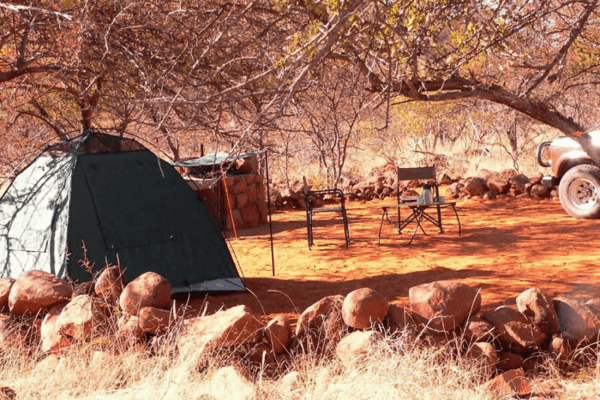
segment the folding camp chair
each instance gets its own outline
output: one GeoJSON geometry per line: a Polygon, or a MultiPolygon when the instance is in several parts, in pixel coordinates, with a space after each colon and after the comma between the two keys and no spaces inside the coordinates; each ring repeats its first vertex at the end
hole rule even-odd
{"type": "Polygon", "coordinates": [[[447,202],[439,196],[439,187],[436,179],[435,166],[427,167],[405,168],[397,168],[397,174],[398,186],[401,181],[416,180],[425,180],[432,184],[433,192],[433,198],[431,203],[423,203],[418,197],[401,197],[399,188],[397,195],[397,203],[394,205],[384,205],[380,207],[382,211],[378,237],[378,243],[380,243],[383,223],[385,218],[389,223],[389,218],[388,209],[397,207],[398,223],[398,233],[401,234],[403,229],[414,223],[414,230],[410,239],[407,244],[411,244],[419,230],[426,234],[423,224],[426,220],[439,229],[440,233],[444,233],[442,215],[442,209],[449,208],[453,211],[458,223],[458,234],[461,235],[461,223],[456,208],[456,202],[447,202]],[[403,208],[408,210],[409,214],[404,219],[400,213],[403,208]]]}
{"type": "Polygon", "coordinates": [[[345,240],[345,246],[348,247],[350,240],[348,221],[345,205],[345,197],[343,191],[340,189],[326,189],[322,190],[307,190],[305,194],[305,199],[307,219],[308,242],[309,250],[314,245],[313,232],[313,215],[317,213],[332,212],[337,212],[341,213],[344,228],[345,240]],[[333,195],[337,198],[338,204],[326,207],[314,207],[312,199],[316,199],[328,194],[333,195]]]}

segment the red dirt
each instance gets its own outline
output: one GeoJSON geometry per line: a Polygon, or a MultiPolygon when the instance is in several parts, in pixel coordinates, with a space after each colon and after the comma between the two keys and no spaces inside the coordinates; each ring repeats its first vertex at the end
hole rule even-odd
{"type": "MultiPolygon", "coordinates": [[[[418,233],[413,243],[407,247],[408,232],[398,235],[393,226],[384,224],[381,245],[377,245],[381,201],[351,202],[348,207],[350,222],[351,245],[345,249],[340,218],[333,214],[318,214],[314,229],[315,245],[310,251],[307,245],[305,211],[280,211],[273,216],[275,277],[272,272],[268,225],[238,232],[239,239],[232,239],[231,244],[250,293],[238,293],[208,297],[208,312],[240,304],[246,304],[258,312],[268,315],[283,314],[294,316],[322,297],[334,294],[345,295],[355,289],[367,286],[379,291],[393,303],[408,305],[409,287],[437,280],[455,280],[481,289],[483,310],[490,310],[502,304],[514,305],[514,298],[525,289],[536,286],[552,295],[567,293],[583,298],[600,296],[600,253],[595,233],[600,221],[572,219],[565,214],[558,202],[526,199],[505,199],[489,202],[478,200],[460,201],[457,208],[463,225],[462,237],[458,237],[455,219],[446,213],[447,233],[439,234],[430,226],[427,230],[430,236],[418,233]]],[[[195,310],[199,310],[202,299],[192,301],[195,310]]]]}

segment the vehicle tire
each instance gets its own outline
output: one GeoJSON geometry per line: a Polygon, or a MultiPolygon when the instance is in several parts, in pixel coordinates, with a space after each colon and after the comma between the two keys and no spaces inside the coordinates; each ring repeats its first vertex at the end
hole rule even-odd
{"type": "Polygon", "coordinates": [[[600,218],[600,168],[589,164],[582,164],[574,167],[567,171],[560,181],[559,188],[559,197],[562,207],[571,217],[582,219],[591,219],[600,218]]]}

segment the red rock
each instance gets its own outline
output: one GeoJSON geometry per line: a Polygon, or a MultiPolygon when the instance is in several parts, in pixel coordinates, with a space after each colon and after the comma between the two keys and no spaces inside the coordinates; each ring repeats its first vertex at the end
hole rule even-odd
{"type": "Polygon", "coordinates": [[[388,301],[378,292],[370,288],[365,287],[355,290],[348,294],[344,300],[342,307],[342,316],[345,323],[349,326],[358,329],[370,328],[374,324],[378,324],[383,321],[387,314],[389,306],[388,301]]]}
{"type": "Polygon", "coordinates": [[[465,324],[464,331],[465,339],[470,342],[485,342],[493,340],[493,332],[494,326],[489,322],[480,318],[476,317],[470,317],[465,324]]]}
{"type": "Polygon", "coordinates": [[[478,290],[458,282],[448,281],[438,281],[409,288],[409,296],[411,311],[421,317],[430,329],[449,332],[453,330],[464,322],[469,316],[474,315],[479,311],[481,304],[481,297],[478,290]]]}
{"type": "Polygon", "coordinates": [[[145,307],[140,309],[138,317],[138,324],[140,328],[144,333],[157,334],[164,332],[169,326],[171,322],[171,315],[170,311],[151,307],[145,307]]]}
{"type": "Polygon", "coordinates": [[[523,369],[520,368],[507,371],[497,376],[493,379],[485,383],[485,387],[494,394],[498,396],[526,396],[530,395],[532,390],[529,382],[525,376],[523,369]]]}
{"type": "Polygon", "coordinates": [[[344,337],[336,346],[336,354],[344,366],[351,367],[364,360],[366,356],[375,349],[379,336],[375,331],[356,331],[344,337]]]}
{"type": "Polygon", "coordinates": [[[342,316],[342,305],[344,301],[344,297],[340,295],[332,295],[324,298],[315,303],[302,312],[298,319],[296,327],[295,335],[300,341],[306,336],[317,336],[329,340],[338,340],[344,329],[344,324],[342,316]]]}
{"type": "Polygon", "coordinates": [[[519,295],[516,299],[517,308],[522,314],[542,331],[548,335],[552,335],[559,332],[558,317],[553,305],[551,298],[538,288],[530,288],[519,295]]]}
{"type": "Polygon", "coordinates": [[[291,326],[288,317],[283,316],[277,316],[268,323],[265,329],[265,336],[273,351],[273,352],[277,354],[282,352],[290,346],[292,333],[291,326]]]}
{"type": "Polygon", "coordinates": [[[135,279],[128,284],[123,291],[120,297],[120,303],[121,309],[133,315],[137,315],[140,309],[144,307],[153,307],[163,309],[168,309],[171,304],[171,297],[172,289],[166,278],[154,272],[146,272],[135,279]]]}
{"type": "Polygon", "coordinates": [[[599,332],[599,327],[594,317],[594,313],[584,304],[576,299],[566,296],[558,296],[553,301],[554,306],[557,313],[560,332],[563,337],[574,340],[578,342],[585,340],[596,340],[599,332]]]}
{"type": "Polygon", "coordinates": [[[505,306],[501,306],[492,312],[484,313],[481,317],[494,325],[494,333],[504,349],[520,353],[536,350],[545,340],[547,336],[531,323],[515,308],[505,306]]]}
{"type": "Polygon", "coordinates": [[[184,321],[182,330],[177,338],[179,350],[185,352],[187,348],[191,351],[202,351],[206,348],[215,348],[227,346],[236,346],[242,344],[255,344],[261,339],[263,332],[263,326],[258,316],[248,307],[244,305],[240,305],[211,315],[193,318],[184,321]]]}
{"type": "Polygon", "coordinates": [[[59,332],[59,328],[56,323],[66,303],[58,305],[49,310],[48,314],[46,314],[42,322],[40,330],[41,332],[41,350],[45,352],[57,351],[69,347],[73,342],[59,332]]]}
{"type": "Polygon", "coordinates": [[[110,266],[105,268],[104,268],[98,277],[94,289],[96,294],[101,298],[109,302],[113,302],[118,300],[126,285],[126,281],[124,271],[118,266],[110,266]]]}
{"type": "Polygon", "coordinates": [[[10,292],[13,285],[16,279],[8,278],[0,278],[0,312],[8,311],[9,307],[8,301],[10,292]]]}
{"type": "Polygon", "coordinates": [[[72,286],[64,280],[59,278],[55,275],[44,271],[35,270],[27,272],[15,281],[10,291],[9,298],[9,308],[11,312],[16,315],[34,315],[47,310],[57,304],[65,302],[71,298],[72,290],[72,286]]]}
{"type": "Polygon", "coordinates": [[[80,295],[71,300],[62,310],[55,323],[58,330],[61,335],[78,340],[88,339],[106,330],[107,312],[106,306],[96,298],[86,295],[80,295]]]}

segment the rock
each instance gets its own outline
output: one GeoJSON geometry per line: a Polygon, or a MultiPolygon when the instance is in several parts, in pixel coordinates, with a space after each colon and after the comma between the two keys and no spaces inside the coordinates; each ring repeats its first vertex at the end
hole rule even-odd
{"type": "Polygon", "coordinates": [[[389,305],[387,300],[378,292],[370,288],[365,287],[353,291],[345,297],[342,307],[342,316],[345,323],[349,326],[358,329],[370,328],[372,325],[381,323],[387,314],[389,305]]]}
{"type": "Polygon", "coordinates": [[[578,343],[584,340],[597,340],[599,328],[593,313],[587,306],[578,300],[567,296],[558,296],[552,301],[557,314],[560,332],[563,337],[577,341],[578,343]]]}
{"type": "Polygon", "coordinates": [[[72,344],[71,341],[59,332],[59,328],[56,323],[66,303],[51,308],[44,318],[41,325],[41,350],[44,352],[54,352],[68,347],[72,344]]]}
{"type": "Polygon", "coordinates": [[[565,361],[569,360],[574,349],[576,348],[577,344],[574,340],[557,336],[552,338],[548,349],[550,353],[554,356],[556,360],[561,361],[565,361]]]}
{"type": "Polygon", "coordinates": [[[0,400],[13,400],[17,397],[17,393],[11,388],[6,386],[2,386],[1,388],[0,386],[0,400]]]}
{"type": "Polygon", "coordinates": [[[172,322],[171,313],[169,310],[165,310],[153,307],[144,307],[139,310],[138,319],[138,326],[144,333],[157,334],[164,333],[168,328],[172,322]]]}
{"type": "Polygon", "coordinates": [[[324,298],[315,303],[302,312],[298,319],[295,334],[296,338],[300,341],[310,338],[313,345],[318,345],[322,340],[335,342],[339,340],[344,331],[344,324],[342,314],[342,306],[344,301],[344,297],[340,295],[332,295],[324,298]]]}
{"type": "Polygon", "coordinates": [[[522,174],[518,174],[510,178],[509,181],[510,185],[520,192],[522,193],[526,192],[526,187],[529,183],[529,179],[526,175],[522,174]]]}
{"type": "Polygon", "coordinates": [[[181,352],[185,352],[188,348],[193,351],[208,349],[215,349],[220,347],[235,346],[242,344],[255,344],[261,339],[263,331],[263,326],[258,316],[248,307],[244,305],[240,305],[211,315],[193,318],[184,321],[182,329],[177,339],[177,343],[181,352]]]}
{"type": "Polygon", "coordinates": [[[28,346],[28,330],[12,316],[8,315],[0,315],[0,354],[13,350],[21,351],[28,346]]]}
{"type": "Polygon", "coordinates": [[[485,200],[494,200],[498,197],[497,196],[494,191],[488,191],[484,193],[483,198],[485,200]]]}
{"type": "Polygon", "coordinates": [[[536,185],[541,183],[543,177],[543,173],[539,172],[538,172],[534,174],[529,178],[529,183],[532,185],[536,185]]]}
{"type": "Polygon", "coordinates": [[[94,282],[90,281],[86,281],[78,284],[75,286],[73,288],[72,298],[76,297],[80,295],[91,295],[95,296],[96,294],[94,290],[94,282]]]}
{"type": "Polygon", "coordinates": [[[438,281],[409,288],[409,296],[411,311],[419,316],[427,323],[427,327],[434,330],[450,332],[463,323],[470,315],[474,315],[479,311],[481,304],[481,297],[478,290],[458,282],[448,281],[438,281]]]}
{"type": "Polygon", "coordinates": [[[523,369],[520,368],[507,371],[497,376],[485,384],[485,388],[497,396],[529,396],[532,391],[531,386],[524,373],[523,369]]]}
{"type": "Polygon", "coordinates": [[[405,308],[405,307],[394,304],[390,304],[388,308],[387,319],[387,324],[391,332],[408,330],[415,331],[417,330],[417,323],[415,318],[410,311],[405,308]]]}
{"type": "Polygon", "coordinates": [[[510,185],[507,181],[503,181],[498,179],[492,179],[487,181],[487,185],[490,191],[496,194],[496,195],[501,194],[505,194],[509,191],[510,185]]]}
{"type": "Polygon", "coordinates": [[[257,387],[243,374],[236,368],[232,366],[228,366],[219,369],[211,376],[209,388],[210,388],[209,394],[217,400],[252,400],[257,398],[257,387]]]}
{"type": "Polygon", "coordinates": [[[117,327],[115,335],[120,342],[125,345],[130,345],[134,343],[145,336],[145,332],[140,328],[139,323],[139,317],[137,316],[126,313],[124,313],[117,319],[117,327]]]}
{"type": "Polygon", "coordinates": [[[476,176],[485,180],[486,181],[488,181],[493,175],[493,174],[490,170],[484,169],[478,170],[476,176]]]}
{"type": "Polygon", "coordinates": [[[292,332],[290,323],[288,318],[284,316],[277,316],[270,321],[265,328],[265,338],[270,345],[274,353],[278,354],[286,350],[289,346],[291,342],[292,332]]]}
{"type": "Polygon", "coordinates": [[[517,308],[524,316],[541,330],[541,331],[550,336],[559,332],[558,317],[551,300],[544,292],[537,288],[530,288],[520,294],[516,299],[517,308]]]}
{"type": "Polygon", "coordinates": [[[483,319],[476,317],[469,317],[465,324],[463,329],[465,340],[468,342],[485,342],[493,340],[493,332],[494,326],[489,322],[483,319]]]}
{"type": "Polygon", "coordinates": [[[16,315],[34,315],[49,309],[55,305],[70,300],[72,293],[72,288],[70,284],[53,274],[43,271],[33,270],[28,271],[14,282],[9,295],[9,306],[10,312],[16,315]]]}
{"type": "Polygon", "coordinates": [[[521,354],[538,349],[545,340],[547,336],[525,318],[517,309],[506,306],[501,306],[492,312],[484,313],[481,317],[491,323],[494,327],[494,333],[503,349],[512,351],[521,354]]]}
{"type": "Polygon", "coordinates": [[[126,285],[126,279],[123,270],[118,266],[108,266],[102,270],[95,284],[94,290],[97,295],[104,300],[112,303],[118,300],[126,285]]]}
{"type": "Polygon", "coordinates": [[[483,196],[488,190],[487,183],[485,179],[478,177],[472,177],[465,180],[465,185],[462,190],[467,193],[469,197],[479,196],[483,196]]]}
{"type": "Polygon", "coordinates": [[[91,337],[103,332],[107,329],[106,323],[107,317],[107,310],[106,306],[98,301],[98,299],[87,295],[80,295],[71,300],[62,310],[55,323],[60,335],[79,340],[90,339],[91,337]]]}
{"type": "Polygon", "coordinates": [[[336,346],[336,354],[338,357],[347,368],[351,368],[364,361],[365,361],[369,354],[375,349],[379,336],[375,331],[369,331],[355,331],[344,337],[336,346]]]}
{"type": "Polygon", "coordinates": [[[129,283],[124,289],[120,297],[120,305],[121,309],[133,315],[137,315],[140,309],[144,307],[153,307],[163,309],[168,309],[171,303],[171,297],[172,289],[166,278],[154,272],[146,272],[129,283]]]}
{"type": "Polygon", "coordinates": [[[499,351],[498,354],[498,361],[496,367],[502,371],[506,371],[523,367],[524,363],[524,358],[520,355],[512,352],[506,351],[499,351]]]}
{"type": "Polygon", "coordinates": [[[8,278],[0,278],[0,312],[5,312],[9,310],[9,304],[8,302],[11,289],[16,279],[8,278]]]}
{"type": "Polygon", "coordinates": [[[496,348],[490,343],[486,342],[477,342],[470,345],[464,357],[466,357],[481,363],[482,372],[486,377],[490,378],[494,372],[498,361],[498,356],[496,348]]]}
{"type": "Polygon", "coordinates": [[[550,195],[550,189],[540,184],[535,184],[531,186],[530,190],[530,194],[533,198],[540,199],[544,199],[549,197],[550,195]]]}

